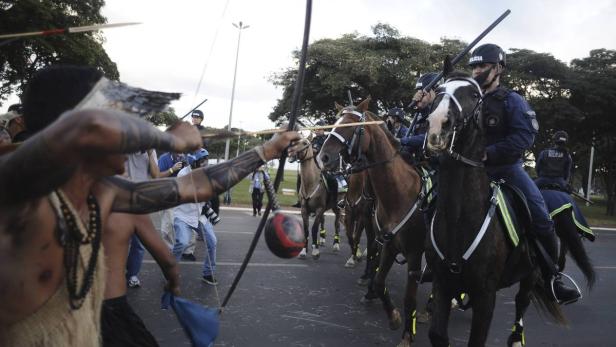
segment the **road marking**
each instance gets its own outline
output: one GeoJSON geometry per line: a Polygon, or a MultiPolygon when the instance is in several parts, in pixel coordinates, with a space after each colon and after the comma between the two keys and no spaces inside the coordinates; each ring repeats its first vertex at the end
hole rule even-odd
{"type": "Polygon", "coordinates": [[[293,316],[285,315],[281,315],[281,317],[308,321],[316,323],[334,327],[343,328],[349,330],[353,330],[352,328],[345,326],[333,323],[307,318],[293,316]]]}
{"type": "Polygon", "coordinates": [[[219,230],[215,230],[215,234],[221,233],[236,234],[241,234],[254,235],[254,232],[236,231],[219,230]]]}
{"type": "Polygon", "coordinates": [[[616,266],[594,266],[595,269],[612,270],[616,270],[616,266]]]}
{"type": "Polygon", "coordinates": [[[616,231],[616,228],[600,227],[591,227],[592,230],[595,231],[593,230],[602,231],[616,231]]]}
{"type": "MultiPolygon", "coordinates": [[[[276,263],[249,263],[248,266],[263,267],[310,267],[306,264],[298,264],[276,263]]],[[[217,262],[216,265],[219,266],[239,266],[243,263],[239,262],[217,262]]],[[[192,262],[180,261],[179,264],[187,265],[191,265],[202,266],[202,262],[198,261],[192,262]]],[[[143,260],[143,263],[152,264],[157,263],[153,260],[143,260]]]]}

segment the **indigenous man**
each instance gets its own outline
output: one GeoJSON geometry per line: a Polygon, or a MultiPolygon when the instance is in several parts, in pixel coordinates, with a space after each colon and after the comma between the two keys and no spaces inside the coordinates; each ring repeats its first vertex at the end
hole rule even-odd
{"type": "Polygon", "coordinates": [[[116,176],[124,171],[125,154],[152,148],[165,151],[186,152],[200,148],[202,141],[197,129],[182,122],[167,133],[158,130],[146,121],[117,111],[95,110],[69,111],[79,103],[102,77],[101,72],[93,68],[55,67],[40,71],[32,79],[24,94],[24,117],[28,129],[33,135],[13,152],[0,156],[0,284],[0,346],[99,346],[99,321],[104,285],[104,272],[99,261],[101,232],[111,212],[148,213],[195,200],[206,201],[214,194],[226,190],[266,161],[278,157],[291,141],[299,139],[297,132],[286,132],[228,162],[199,170],[178,179],[164,179],[135,183],[116,176]]]}

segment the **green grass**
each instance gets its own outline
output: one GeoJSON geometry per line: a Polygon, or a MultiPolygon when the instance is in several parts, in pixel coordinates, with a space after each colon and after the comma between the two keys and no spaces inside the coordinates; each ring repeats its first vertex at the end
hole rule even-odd
{"type": "Polygon", "coordinates": [[[591,226],[616,227],[616,216],[608,216],[605,214],[606,210],[606,202],[604,197],[595,196],[591,196],[591,200],[595,203],[590,206],[586,206],[584,202],[583,202],[578,199],[576,201],[582,212],[591,226]]]}
{"type": "MultiPolygon", "coordinates": [[[[284,178],[279,189],[279,194],[277,195],[278,201],[281,207],[289,207],[297,202],[297,196],[295,195],[290,196],[282,194],[282,189],[292,189],[295,193],[297,177],[297,170],[285,170],[284,178]]],[[[252,202],[251,193],[249,192],[249,188],[251,181],[249,176],[233,187],[231,197],[232,205],[241,206],[252,206],[252,202]]],[[[276,171],[274,170],[270,170],[270,176],[272,180],[272,184],[276,171]]],[[[264,197],[264,206],[267,202],[267,197],[264,197]]],[[[222,201],[222,195],[220,199],[222,201]]]]}

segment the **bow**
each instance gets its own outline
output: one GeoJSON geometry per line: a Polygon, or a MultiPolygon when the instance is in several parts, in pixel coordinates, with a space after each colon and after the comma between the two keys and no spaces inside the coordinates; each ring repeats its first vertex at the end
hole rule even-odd
{"type": "MultiPolygon", "coordinates": [[[[311,20],[312,0],[306,0],[306,8],[304,32],[297,79],[295,84],[292,102],[292,107],[288,125],[287,131],[293,130],[297,119],[297,115],[299,111],[300,100],[303,86],[310,29],[311,20]]],[[[220,309],[222,310],[228,302],[239,282],[250,260],[259,240],[275,199],[269,199],[268,204],[263,214],[248,251],[240,268],[227,294],[224,299],[220,309]]],[[[276,176],[274,182],[273,193],[277,192],[284,173],[284,167],[287,156],[286,150],[281,156],[276,176]]]]}

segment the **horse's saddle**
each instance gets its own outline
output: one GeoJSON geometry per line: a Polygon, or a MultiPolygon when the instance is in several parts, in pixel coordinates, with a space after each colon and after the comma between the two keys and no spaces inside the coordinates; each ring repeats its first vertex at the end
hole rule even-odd
{"type": "Polygon", "coordinates": [[[495,190],[498,184],[499,191],[497,195],[498,203],[498,215],[506,230],[509,238],[513,245],[517,246],[524,230],[529,230],[532,220],[532,219],[526,198],[522,192],[516,187],[505,182],[492,183],[492,185],[495,190]]]}

